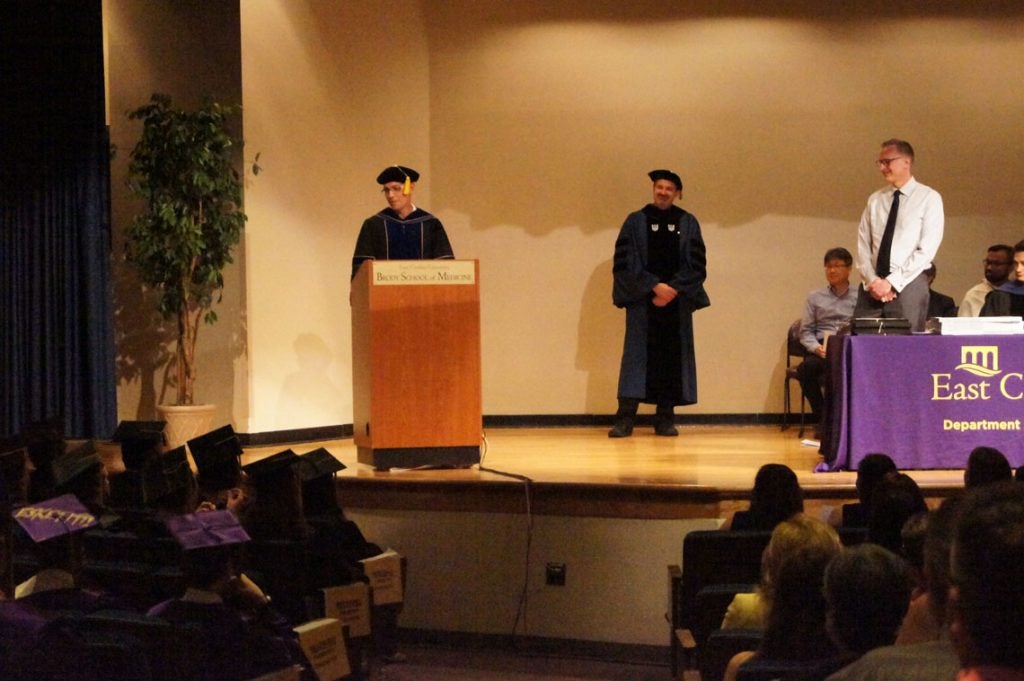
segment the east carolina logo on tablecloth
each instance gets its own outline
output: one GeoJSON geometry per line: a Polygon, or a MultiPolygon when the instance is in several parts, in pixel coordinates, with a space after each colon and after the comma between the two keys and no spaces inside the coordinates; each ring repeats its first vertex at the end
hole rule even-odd
{"type": "Polygon", "coordinates": [[[961,363],[955,369],[961,369],[978,376],[991,377],[1000,373],[999,366],[999,346],[962,346],[961,351],[961,363]]]}
{"type": "Polygon", "coordinates": [[[988,400],[1000,396],[1007,400],[1024,400],[1024,374],[1017,372],[1003,373],[999,366],[999,346],[961,346],[961,361],[953,371],[962,371],[982,378],[984,380],[954,380],[954,373],[931,373],[932,401],[963,401],[988,400]],[[1003,374],[997,381],[992,379],[1003,374]]]}

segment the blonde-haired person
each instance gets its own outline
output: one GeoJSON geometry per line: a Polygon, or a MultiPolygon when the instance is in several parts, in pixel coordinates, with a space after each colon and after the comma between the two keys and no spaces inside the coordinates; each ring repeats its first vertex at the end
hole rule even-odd
{"type": "Polygon", "coordinates": [[[822,591],[824,572],[830,560],[841,552],[842,547],[836,529],[820,520],[799,513],[777,526],[763,555],[761,582],[757,590],[762,626],[757,626],[752,619],[740,626],[764,629],[765,635],[758,650],[739,653],[730,660],[724,681],[736,681],[739,665],[755,657],[772,660],[807,661],[829,658],[835,655],[835,647],[825,634],[825,618],[827,607],[822,591]]]}
{"type": "Polygon", "coordinates": [[[765,629],[767,613],[771,603],[774,586],[773,575],[777,575],[784,559],[804,546],[819,547],[826,551],[840,546],[838,535],[834,529],[825,523],[799,513],[776,525],[768,545],[762,554],[760,582],[754,592],[737,594],[729,606],[722,622],[721,629],[765,629]]]}

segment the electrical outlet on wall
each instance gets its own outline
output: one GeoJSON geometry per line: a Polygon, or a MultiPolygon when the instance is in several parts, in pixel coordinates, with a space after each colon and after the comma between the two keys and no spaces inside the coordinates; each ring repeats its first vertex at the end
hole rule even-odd
{"type": "Polygon", "coordinates": [[[561,563],[549,562],[546,566],[546,584],[554,586],[565,586],[566,580],[566,563],[561,563]]]}

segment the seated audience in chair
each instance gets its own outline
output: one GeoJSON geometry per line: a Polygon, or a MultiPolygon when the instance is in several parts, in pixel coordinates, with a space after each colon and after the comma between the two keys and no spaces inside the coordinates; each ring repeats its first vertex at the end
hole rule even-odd
{"type": "Polygon", "coordinates": [[[949,573],[950,554],[959,503],[959,497],[950,497],[928,518],[924,547],[924,594],[911,602],[894,645],[881,646],[868,652],[851,664],[828,677],[828,681],[934,681],[944,679],[954,679],[959,663],[951,642],[947,622],[947,597],[950,584],[949,573]]]}
{"type": "Polygon", "coordinates": [[[787,466],[775,463],[762,465],[756,474],[749,508],[744,511],[737,511],[722,529],[736,530],[758,530],[771,531],[781,522],[803,511],[803,493],[795,473],[787,466]]]}
{"type": "Polygon", "coordinates": [[[910,602],[910,582],[906,565],[899,556],[877,545],[866,543],[845,549],[832,560],[825,572],[824,593],[828,606],[826,625],[829,636],[838,649],[836,657],[820,664],[814,673],[800,676],[802,680],[823,679],[831,673],[849,664],[871,650],[894,642],[910,602]]]}
{"type": "Polygon", "coordinates": [[[902,556],[906,562],[910,577],[911,589],[911,601],[923,593],[924,587],[924,544],[927,531],[927,527],[932,515],[931,511],[917,513],[910,517],[904,524],[901,531],[902,556]]]}
{"type": "Polygon", "coordinates": [[[979,316],[987,295],[1007,281],[1014,266],[1013,251],[1011,246],[1003,244],[996,244],[989,247],[983,263],[984,267],[984,277],[982,282],[974,286],[966,292],[958,308],[958,317],[975,317],[979,316]]]}
{"type": "Polygon", "coordinates": [[[994,290],[987,294],[980,316],[1024,316],[1024,239],[1013,246],[1013,263],[1015,279],[1007,281],[994,290]]]}
{"type": "Polygon", "coordinates": [[[978,487],[965,496],[958,521],[951,557],[951,574],[954,587],[950,591],[951,633],[961,664],[960,681],[996,681],[1024,679],[1024,629],[1021,625],[1024,608],[1024,590],[1021,583],[1021,567],[1024,563],[1024,487],[1012,481],[978,487]]]}
{"type": "Polygon", "coordinates": [[[953,298],[933,290],[931,286],[935,279],[937,274],[937,268],[934,263],[924,272],[928,280],[929,288],[929,299],[927,315],[928,318],[939,317],[957,317],[958,308],[953,298]]]}
{"type": "Polygon", "coordinates": [[[739,653],[730,660],[725,677],[726,681],[735,681],[740,665],[751,659],[791,662],[823,661],[834,657],[837,652],[825,632],[825,625],[827,605],[823,595],[823,580],[827,565],[841,550],[840,540],[834,528],[820,520],[799,515],[778,525],[772,536],[772,542],[788,535],[801,538],[782,549],[781,543],[776,546],[780,551],[766,588],[767,606],[763,639],[758,651],[739,653]]]}
{"type": "Polygon", "coordinates": [[[827,373],[826,346],[828,338],[851,321],[857,299],[857,290],[849,285],[853,258],[848,249],[838,247],[827,250],[824,257],[825,275],[828,285],[807,295],[799,333],[800,341],[807,353],[797,370],[803,394],[811,407],[812,419],[817,423],[821,424],[824,402],[822,383],[827,373]]]}
{"type": "Polygon", "coordinates": [[[887,455],[883,453],[869,453],[861,460],[858,466],[855,484],[859,501],[855,504],[843,504],[841,526],[848,528],[867,528],[870,511],[870,498],[875,485],[889,472],[897,472],[897,468],[893,460],[887,455]]]}
{"type": "Polygon", "coordinates": [[[272,609],[266,596],[241,575],[242,545],[250,539],[231,511],[219,510],[181,516],[168,519],[168,529],[183,548],[182,566],[187,588],[182,596],[154,606],[147,614],[198,632],[196,655],[200,657],[203,678],[211,681],[246,680],[302,662],[302,657],[288,623],[272,609]]]}
{"type": "Polygon", "coordinates": [[[902,556],[902,529],[905,522],[917,513],[926,512],[928,509],[922,493],[916,482],[908,475],[901,473],[887,473],[874,488],[871,495],[867,541],[878,544],[902,556]]]}
{"type": "Polygon", "coordinates": [[[964,484],[967,488],[999,481],[1011,480],[1013,476],[1012,468],[1005,456],[997,449],[985,446],[979,446],[972,450],[969,456],[964,473],[964,484]]]}

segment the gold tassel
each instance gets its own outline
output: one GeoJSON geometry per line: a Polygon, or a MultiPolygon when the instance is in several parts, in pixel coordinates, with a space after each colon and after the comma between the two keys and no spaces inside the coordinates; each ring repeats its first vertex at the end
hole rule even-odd
{"type": "Polygon", "coordinates": [[[411,191],[411,182],[410,177],[406,174],[403,186],[402,193],[405,197],[406,196],[410,195],[411,191]]]}

